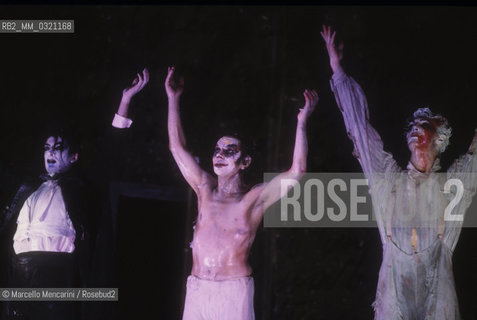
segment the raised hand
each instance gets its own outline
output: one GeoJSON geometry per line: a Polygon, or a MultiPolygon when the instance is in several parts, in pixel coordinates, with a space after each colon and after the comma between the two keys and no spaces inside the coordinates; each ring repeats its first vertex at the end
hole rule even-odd
{"type": "Polygon", "coordinates": [[[169,99],[176,98],[181,97],[179,96],[183,93],[184,85],[184,78],[181,77],[178,82],[175,81],[173,76],[175,71],[175,67],[171,66],[169,67],[168,68],[168,74],[165,81],[165,87],[167,95],[169,99]]]}
{"type": "Polygon", "coordinates": [[[141,73],[137,73],[137,75],[133,80],[131,86],[128,87],[123,90],[123,99],[128,100],[130,101],[134,95],[135,95],[139,92],[145,87],[149,80],[149,73],[148,71],[145,67],[142,71],[142,76],[141,73]]]}
{"type": "Polygon", "coordinates": [[[334,73],[341,67],[340,62],[343,56],[343,47],[345,46],[341,42],[336,49],[335,42],[336,31],[332,31],[331,27],[323,25],[323,29],[320,33],[325,42],[327,50],[329,55],[330,61],[330,65],[334,73]]]}
{"type": "Polygon", "coordinates": [[[301,108],[299,113],[297,117],[299,121],[306,121],[311,114],[314,110],[319,100],[319,96],[315,90],[311,90],[306,89],[303,94],[305,99],[305,104],[303,108],[301,108]]]}

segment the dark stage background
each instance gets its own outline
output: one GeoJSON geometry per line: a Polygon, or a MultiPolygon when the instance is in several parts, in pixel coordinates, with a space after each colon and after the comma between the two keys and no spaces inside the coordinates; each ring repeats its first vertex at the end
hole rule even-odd
{"type": "MultiPolygon", "coordinates": [[[[302,91],[306,88],[316,88],[320,95],[319,107],[309,122],[309,172],[361,172],[360,164],[351,156],[352,148],[329,86],[331,71],[319,31],[323,23],[334,26],[345,45],[345,69],[360,83],[367,94],[372,122],[383,138],[385,147],[405,167],[408,153],[403,134],[405,121],[417,107],[427,105],[447,116],[454,130],[451,145],[441,159],[445,168],[469,147],[476,125],[477,7],[463,7],[179,6],[1,6],[0,19],[75,19],[75,34],[0,34],[0,140],[1,198],[5,203],[22,177],[38,174],[42,169],[42,129],[47,123],[60,122],[78,129],[82,139],[81,165],[85,172],[94,171],[94,161],[121,97],[121,91],[144,66],[150,68],[151,82],[134,100],[132,108],[133,127],[117,161],[117,181],[135,185],[147,185],[162,190],[176,189],[183,200],[121,196],[119,202],[117,233],[118,258],[116,263],[120,292],[119,313],[104,312],[103,319],[119,314],[120,319],[138,318],[173,319],[181,313],[186,276],[190,270],[192,226],[195,219],[195,201],[168,151],[167,126],[167,100],[163,85],[168,65],[174,64],[185,77],[186,85],[181,111],[188,144],[205,169],[211,171],[211,156],[215,142],[223,133],[242,132],[251,137],[255,150],[248,178],[251,184],[262,181],[262,173],[286,170],[291,163],[297,110],[303,105],[302,91]]],[[[257,319],[370,319],[382,253],[377,229],[282,229],[260,228],[250,257],[256,281],[255,306],[257,319]]],[[[477,232],[464,228],[454,256],[454,270],[461,312],[464,319],[477,319],[477,232]]]]}

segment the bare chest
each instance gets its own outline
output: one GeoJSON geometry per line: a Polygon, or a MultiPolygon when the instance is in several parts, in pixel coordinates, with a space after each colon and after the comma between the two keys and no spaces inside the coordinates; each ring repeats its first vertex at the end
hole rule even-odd
{"type": "Polygon", "coordinates": [[[211,197],[202,201],[199,207],[199,213],[195,230],[196,236],[200,235],[207,238],[214,238],[217,240],[225,240],[240,241],[251,236],[252,231],[255,229],[251,222],[249,206],[240,199],[217,199],[211,197]]]}

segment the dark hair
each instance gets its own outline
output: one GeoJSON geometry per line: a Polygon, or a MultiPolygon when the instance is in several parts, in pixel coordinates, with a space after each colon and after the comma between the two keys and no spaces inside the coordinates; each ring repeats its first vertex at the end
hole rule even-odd
{"type": "Polygon", "coordinates": [[[243,136],[235,132],[236,133],[230,133],[221,135],[217,140],[217,141],[222,137],[231,137],[236,139],[240,141],[240,147],[242,155],[241,160],[247,156],[248,156],[252,157],[253,147],[253,145],[249,142],[251,141],[244,136],[243,136]]]}
{"type": "Polygon", "coordinates": [[[50,137],[61,137],[65,145],[65,146],[69,148],[69,153],[71,154],[80,153],[80,145],[79,140],[76,134],[71,130],[66,129],[62,128],[49,128],[44,132],[43,137],[44,137],[43,141],[45,141],[50,137]]]}

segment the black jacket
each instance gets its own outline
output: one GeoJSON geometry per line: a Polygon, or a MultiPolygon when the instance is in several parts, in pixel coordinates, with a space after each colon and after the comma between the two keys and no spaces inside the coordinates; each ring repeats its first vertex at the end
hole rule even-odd
{"type": "MultiPolygon", "coordinates": [[[[78,265],[83,287],[87,285],[90,268],[90,261],[95,231],[96,221],[99,214],[101,204],[97,201],[92,187],[85,182],[73,169],[68,172],[63,174],[58,177],[58,185],[60,186],[66,209],[76,232],[74,253],[78,260],[78,265]]],[[[27,199],[45,181],[39,177],[36,181],[25,183],[20,186],[10,205],[6,209],[5,213],[2,215],[4,219],[0,223],[0,234],[2,234],[2,238],[7,239],[8,246],[9,262],[14,254],[13,248],[13,237],[16,230],[16,223],[21,209],[27,199]]]]}
{"type": "MultiPolygon", "coordinates": [[[[124,158],[130,148],[126,147],[131,144],[131,136],[130,129],[117,129],[109,126],[103,137],[100,148],[93,166],[88,170],[89,174],[80,174],[78,168],[73,167],[70,171],[60,176],[58,182],[62,192],[66,208],[76,232],[75,247],[75,254],[79,261],[79,268],[83,287],[89,284],[96,287],[97,280],[90,276],[92,267],[101,279],[107,278],[105,275],[115,278],[115,260],[116,242],[108,232],[111,223],[109,206],[104,206],[108,199],[110,181],[115,179],[123,164],[120,160],[124,158]],[[98,243],[94,243],[97,238],[98,233],[102,233],[98,243]],[[93,258],[97,260],[95,264],[91,265],[93,258]],[[81,178],[87,176],[88,180],[81,178]],[[106,263],[103,259],[109,259],[106,263]]],[[[31,182],[23,183],[4,212],[0,212],[0,245],[8,244],[7,250],[10,257],[14,256],[13,243],[13,237],[16,230],[16,222],[20,211],[27,198],[45,181],[38,178],[31,182]]],[[[0,256],[0,262],[4,260],[0,256]]],[[[105,284],[101,282],[101,286],[105,284]]]]}

